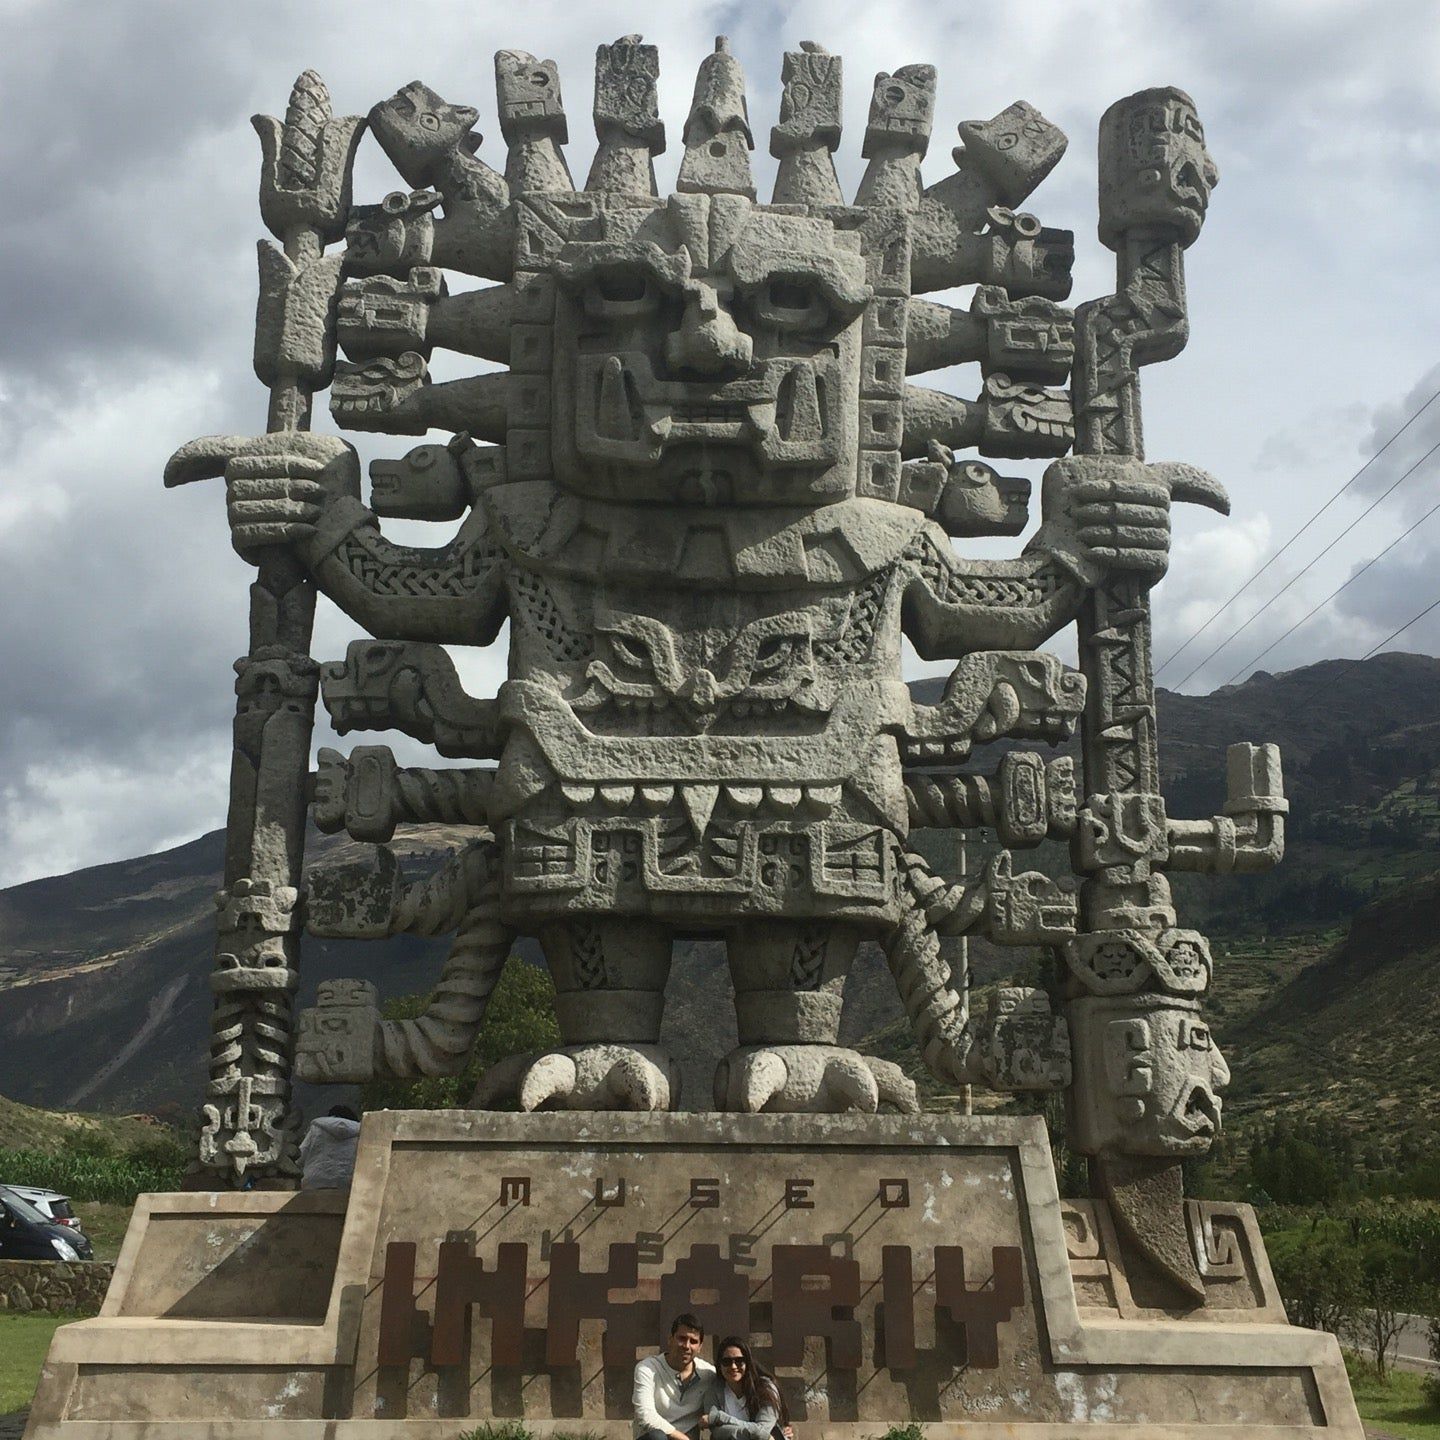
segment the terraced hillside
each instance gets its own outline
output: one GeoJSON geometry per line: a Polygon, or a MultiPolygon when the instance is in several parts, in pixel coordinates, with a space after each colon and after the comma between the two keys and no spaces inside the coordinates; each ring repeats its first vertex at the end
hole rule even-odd
{"type": "MultiPolygon", "coordinates": [[[[1236,740],[1280,742],[1292,808],[1290,851],[1281,869],[1266,877],[1178,877],[1183,914],[1214,937],[1218,965],[1211,1012],[1234,1071],[1229,1108],[1239,1118],[1287,1105],[1394,1129],[1422,1102],[1434,1106],[1440,1071],[1434,966],[1440,930],[1440,659],[1392,654],[1364,662],[1330,662],[1277,676],[1262,674],[1203,698],[1160,693],[1162,754],[1173,814],[1213,814],[1223,802],[1224,746],[1236,740]]],[[[0,1094],[48,1108],[188,1113],[201,1093],[210,1007],[208,972],[222,846],[218,832],[167,852],[42,880],[0,892],[0,1094]]],[[[671,982],[664,1039],[685,1061],[686,1104],[706,1105],[714,1062],[735,1041],[722,948],[712,943],[680,946],[671,982]]],[[[306,940],[301,1004],[323,979],[347,974],[372,980],[388,995],[424,991],[437,973],[444,942],[402,937],[382,943],[306,940]]],[[[884,962],[872,948],[858,965],[847,994],[844,1036],[915,1064],[884,962]]],[[[396,844],[411,871],[430,868],[466,835],[444,827],[413,827],[396,844]]],[[[1039,978],[1043,957],[972,945],[972,973],[980,986],[1011,974],[1039,978]]],[[[358,859],[361,849],[343,838],[312,836],[315,865],[358,859]]],[[[1054,871],[1065,868],[1064,854],[1040,850],[1022,862],[1054,871]]],[[[950,1103],[931,1085],[935,1104],[950,1103]]]]}

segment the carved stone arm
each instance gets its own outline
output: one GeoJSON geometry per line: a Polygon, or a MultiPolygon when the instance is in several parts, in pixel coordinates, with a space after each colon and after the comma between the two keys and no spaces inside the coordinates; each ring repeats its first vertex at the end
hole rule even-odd
{"type": "Polygon", "coordinates": [[[432,549],[396,545],[380,534],[376,515],[354,498],[344,497],[327,506],[307,547],[307,558],[320,588],[372,634],[392,639],[481,644],[493,641],[505,617],[503,550],[490,539],[482,515],[473,511],[449,545],[432,549]]]}
{"type": "Polygon", "coordinates": [[[979,398],[971,402],[920,386],[906,385],[904,396],[904,427],[900,453],[907,458],[922,456],[933,441],[954,449],[975,446],[988,455],[1017,458],[1056,457],[1064,455],[1074,442],[1073,414],[1068,391],[1042,386],[998,371],[988,374],[979,398]]]}
{"type": "Polygon", "coordinates": [[[460,767],[440,769],[400,767],[388,746],[355,747],[348,757],[331,748],[320,749],[314,781],[313,817],[318,829],[329,834],[343,829],[354,839],[378,844],[390,840],[398,823],[486,824],[496,771],[488,768],[460,767]]]}
{"type": "Polygon", "coordinates": [[[1242,743],[1227,747],[1227,798],[1223,815],[1195,821],[1167,820],[1169,855],[1164,868],[1174,871],[1198,871],[1206,873],[1263,873],[1278,864],[1284,853],[1284,817],[1289,807],[1284,795],[1279,746],[1242,743]]]}
{"type": "Polygon", "coordinates": [[[906,771],[904,779],[911,826],[938,828],[992,828],[1006,847],[1029,847],[1051,839],[1067,838],[1075,831],[1077,803],[1074,760],[1066,755],[1046,763],[1038,753],[1015,751],[1005,754],[993,775],[915,771],[906,771]]]}
{"type": "Polygon", "coordinates": [[[1043,550],[1032,550],[1013,560],[961,559],[937,525],[921,531],[904,556],[914,577],[906,591],[902,627],[920,655],[925,659],[960,658],[982,650],[1032,650],[1075,617],[1084,593],[1075,575],[1043,550]]]}
{"type": "Polygon", "coordinates": [[[996,371],[1044,384],[1065,384],[1074,358],[1074,313],[1050,300],[1039,297],[1012,299],[1001,286],[981,285],[968,311],[914,297],[908,303],[906,334],[906,373],[915,374],[977,360],[986,375],[996,371]]]}

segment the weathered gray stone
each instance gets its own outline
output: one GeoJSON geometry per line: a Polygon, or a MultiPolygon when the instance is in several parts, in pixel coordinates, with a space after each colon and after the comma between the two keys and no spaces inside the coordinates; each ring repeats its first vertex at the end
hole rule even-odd
{"type": "Polygon", "coordinates": [[[1123,1239],[1108,1202],[1059,1198],[1043,1123],[1037,1118],[841,1115],[492,1114],[384,1111],[365,1118],[352,1192],[193,1194],[141,1198],[102,1317],[59,1330],[32,1409],[29,1440],[61,1440],[105,1430],[155,1440],[212,1432],[252,1440],[290,1429],[389,1440],[515,1423],[538,1435],[583,1431],[617,1440],[631,1435],[630,1372],[680,1310],[696,1310],[709,1335],[750,1334],[759,1362],[779,1376],[798,1434],[857,1440],[909,1422],[990,1440],[1087,1436],[1283,1440],[1297,1434],[1363,1440],[1336,1340],[1287,1325],[1252,1211],[1242,1204],[1182,1202],[1180,1237],[1205,1287],[1205,1304],[1185,1312],[1168,1305],[1123,1239]]]}
{"type": "Polygon", "coordinates": [[[1258,871],[1282,853],[1284,797],[1274,747],[1236,749],[1224,816],[1171,822],[1160,794],[1149,652],[1149,589],[1167,568],[1171,503],[1227,504],[1219,483],[1187,464],[1146,462],[1140,442],[1138,366],[1177,354],[1188,333],[1182,267],[1217,179],[1192,102],[1179,90],[1150,90],[1112,105],[1101,123],[1100,238],[1117,252],[1116,294],[1066,310],[1074,238],[1017,209],[1064,154],[1065,136],[1025,101],[961,127],[953,174],[926,188],[921,171],[934,122],[936,70],[909,64],[876,76],[855,202],[838,191],[841,61],[810,41],[784,56],[773,203],[756,201],[744,73],[723,36],[699,67],[675,195],[655,194],[658,52],[629,35],[597,51],[594,119],[601,146],[583,191],[572,188],[557,66],[516,49],[495,57],[504,176],[477,159],[476,113],[414,82],[370,111],[370,128],[408,186],[376,207],[351,207],[347,162],[357,122],[333,120],[317,77],[301,77],[285,123],[267,122],[264,214],[286,249],[264,248],[256,371],[273,389],[271,434],[194,441],[171,460],[170,482],[225,474],[235,548],[262,571],[255,647],[242,668],[231,864],[222,896],[215,1053],[204,1163],[235,1175],[286,1170],[289,1007],[301,910],[314,934],[455,934],[431,1007],[414,1021],[383,1022],[367,990],[331,986],[299,1028],[297,1070],[308,1079],[433,1076],[462,1069],[513,935],[538,936],[556,984],[562,1045],[488,1076],[479,1093],[541,1107],[666,1109],[677,1102],[676,1068],[657,1044],[674,937],[715,934],[727,943],[740,1042],[715,1079],[716,1103],[741,1110],[911,1109],[907,1080],[838,1044],[842,987],[862,940],[883,944],[926,1062],[952,1083],[1072,1091],[1070,1142],[1089,1157],[1126,1234],[1179,1295],[1203,1295],[1181,1234],[1178,1163],[1214,1138],[1227,1071],[1198,1009],[1213,967],[1205,939],[1178,924],[1166,870],[1258,871]],[[315,823],[377,847],[372,865],[299,884],[306,750],[316,677],[302,600],[312,582],[371,634],[318,676],[338,732],[396,728],[473,765],[402,768],[384,746],[322,752],[312,790],[315,823]],[[1079,884],[1017,870],[1008,849],[972,877],[935,876],[906,842],[913,824],[993,828],[1008,848],[1066,838],[1079,884]],[[1052,984],[1004,990],[979,1016],[939,942],[968,932],[1054,952],[1052,984]],[[368,507],[356,452],[341,438],[305,433],[305,397],[332,377],[331,414],[352,430],[454,436],[375,464],[368,507]],[[951,540],[1022,531],[1031,491],[973,454],[1046,459],[1038,531],[1014,559],[967,559],[951,540]],[[385,844],[398,826],[430,820],[475,830],[439,875],[410,882],[385,844]],[[495,697],[468,696],[443,645],[489,646],[509,622],[509,676],[495,697]],[[1063,739],[1081,723],[1084,775],[1031,753],[1009,752],[992,774],[955,768],[986,742],[1063,739]],[[900,676],[903,642],[956,664],[939,704],[916,705],[900,676]],[[440,548],[399,546],[381,533],[387,515],[454,524],[440,548]],[[920,387],[906,378],[963,362],[979,366],[973,400],[920,387]],[[431,381],[435,346],[507,364],[507,371],[431,381]],[[1072,620],[1080,631],[1081,674],[1038,648],[1072,620]],[[921,299],[922,293],[976,284],[967,311],[921,299]],[[501,282],[450,295],[447,268],[501,282]]]}

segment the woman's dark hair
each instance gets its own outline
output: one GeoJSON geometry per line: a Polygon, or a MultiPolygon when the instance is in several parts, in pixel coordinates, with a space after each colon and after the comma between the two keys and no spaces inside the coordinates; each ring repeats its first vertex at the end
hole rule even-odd
{"type": "Polygon", "coordinates": [[[360,1118],[354,1109],[345,1105],[335,1105],[327,1113],[328,1118],[342,1118],[358,1122],[360,1118]]]}
{"type": "MultiPolygon", "coordinates": [[[[769,1407],[777,1411],[777,1424],[782,1428],[789,1423],[788,1411],[778,1383],[774,1377],[758,1368],[747,1343],[739,1337],[729,1336],[721,1341],[716,1351],[717,1361],[729,1350],[738,1350],[745,1362],[740,1384],[740,1394],[745,1406],[748,1420],[754,1421],[762,1409],[769,1407]]],[[[720,1370],[721,1379],[728,1381],[722,1366],[720,1370]]]]}

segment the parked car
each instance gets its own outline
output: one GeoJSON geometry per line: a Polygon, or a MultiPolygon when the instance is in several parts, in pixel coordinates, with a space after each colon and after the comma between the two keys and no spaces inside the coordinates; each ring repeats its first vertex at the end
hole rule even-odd
{"type": "Polygon", "coordinates": [[[8,1187],[0,1186],[0,1259],[61,1260],[89,1260],[93,1258],[93,1247],[83,1233],[53,1222],[28,1201],[8,1187]]]}
{"type": "Polygon", "coordinates": [[[26,1200],[43,1214],[46,1218],[71,1230],[79,1231],[83,1229],[73,1210],[69,1197],[59,1192],[39,1187],[9,1184],[3,1187],[26,1200]]]}

